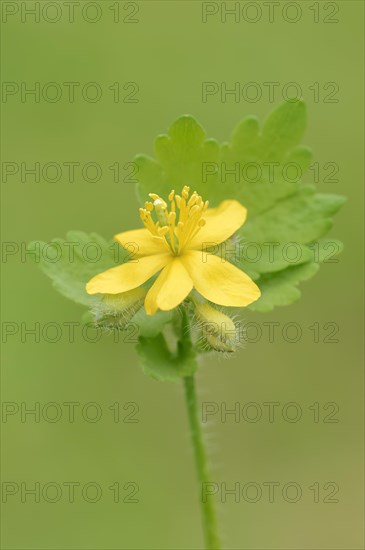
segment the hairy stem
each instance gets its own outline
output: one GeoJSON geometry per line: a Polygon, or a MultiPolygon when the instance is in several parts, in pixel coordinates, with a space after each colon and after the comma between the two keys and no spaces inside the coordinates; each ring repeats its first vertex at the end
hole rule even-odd
{"type": "Polygon", "coordinates": [[[204,445],[201,423],[199,419],[197,399],[194,376],[184,378],[186,402],[189,420],[190,429],[194,452],[199,487],[200,501],[206,550],[220,550],[221,548],[218,532],[217,522],[215,509],[210,496],[204,495],[203,486],[210,483],[207,456],[204,445]]]}

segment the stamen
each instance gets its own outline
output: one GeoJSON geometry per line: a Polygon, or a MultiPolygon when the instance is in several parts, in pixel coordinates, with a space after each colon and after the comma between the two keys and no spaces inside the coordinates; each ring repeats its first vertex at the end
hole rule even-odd
{"type": "Polygon", "coordinates": [[[167,234],[169,231],[169,227],[165,226],[163,227],[159,227],[157,231],[159,236],[163,236],[167,234]]]}
{"type": "Polygon", "coordinates": [[[189,242],[199,231],[204,226],[206,222],[202,217],[209,205],[208,201],[204,202],[201,196],[195,190],[191,195],[189,199],[190,190],[189,186],[184,186],[180,195],[176,195],[173,189],[168,196],[169,205],[158,195],[150,192],[149,196],[154,202],[147,201],[144,208],[139,209],[141,219],[145,226],[156,238],[161,239],[168,250],[174,254],[180,254],[183,250],[189,246],[189,242]],[[156,222],[153,220],[152,213],[154,212],[157,218],[156,222]]]}
{"type": "Polygon", "coordinates": [[[188,202],[188,206],[192,206],[193,205],[197,202],[198,198],[198,196],[196,192],[194,192],[190,198],[188,202]]]}
{"type": "Polygon", "coordinates": [[[175,211],[171,211],[168,216],[168,221],[170,225],[174,224],[176,219],[176,213],[175,211]]]}
{"type": "Polygon", "coordinates": [[[184,199],[187,199],[189,195],[190,189],[190,187],[188,186],[184,186],[182,191],[182,195],[184,199]]]}
{"type": "Polygon", "coordinates": [[[190,210],[189,214],[191,218],[192,217],[196,214],[194,213],[196,213],[200,211],[201,210],[199,206],[198,205],[194,205],[190,210]]]}

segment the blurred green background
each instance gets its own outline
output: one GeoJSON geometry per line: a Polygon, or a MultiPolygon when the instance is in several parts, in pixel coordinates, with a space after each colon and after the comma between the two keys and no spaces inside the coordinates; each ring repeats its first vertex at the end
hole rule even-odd
{"type": "MultiPolygon", "coordinates": [[[[300,84],[308,106],[309,122],[304,143],[312,147],[320,166],[333,161],[339,165],[338,182],[322,182],[327,172],[321,171],[319,190],[348,195],[349,201],[337,216],[332,235],[344,241],[346,247],[338,262],[324,264],[316,277],[302,285],[302,300],[265,316],[247,311],[246,321],[259,323],[263,334],[257,343],[249,343],[232,361],[208,360],[197,375],[202,400],[232,407],[255,401],[263,410],[263,418],[255,423],[212,415],[206,430],[213,467],[212,481],[232,488],[234,484],[258,483],[264,492],[256,504],[227,495],[227,503],[215,495],[226,549],[362,549],[363,500],[362,433],[362,241],[361,212],[363,189],[363,2],[349,0],[329,3],[296,2],[302,13],[296,24],[284,20],[296,15],[281,1],[272,23],[263,4],[261,18],[254,24],[255,8],[246,7],[236,23],[231,15],[221,22],[222,3],[210,3],[216,13],[202,23],[202,2],[188,1],[96,2],[84,12],[90,21],[101,11],[100,20],[92,23],[80,17],[86,2],[76,2],[73,24],[63,2],[41,2],[40,22],[23,11],[36,3],[2,2],[2,81],[19,84],[79,82],[74,103],[68,102],[65,86],[61,100],[54,103],[16,94],[3,98],[3,163],[94,162],[102,166],[103,176],[95,183],[86,181],[77,167],[74,183],[69,182],[66,169],[58,182],[22,180],[19,173],[3,181],[3,241],[18,244],[64,236],[68,229],[95,231],[107,238],[120,231],[139,226],[133,183],[124,182],[124,166],[137,152],[152,154],[152,140],[182,114],[191,113],[202,123],[210,137],[227,140],[232,129],[245,114],[257,114],[261,119],[282,100],[281,90],[288,81],[300,84]],[[264,93],[258,102],[220,100],[218,95],[201,102],[201,81],[236,83],[259,82],[264,93]],[[133,89],[122,86],[131,81],[138,84],[137,103],[114,102],[110,86],[119,81],[122,98],[133,89]],[[79,90],[87,82],[97,82],[103,90],[100,101],[93,103],[83,100],[79,90]],[[299,484],[303,495],[297,503],[286,502],[280,490],[289,481],[299,484]],[[302,408],[302,419],[294,424],[282,418],[283,406],[294,401],[302,408]],[[303,334],[297,343],[287,343],[281,333],[289,322],[299,323],[303,334]],[[337,103],[325,102],[327,82],[338,83],[337,103]],[[335,423],[324,422],[328,402],[338,403],[335,423]],[[323,342],[331,330],[325,323],[338,324],[337,344],[323,342]],[[270,424],[264,402],[279,402],[274,422],[270,424]],[[265,82],[279,82],[274,102],[270,103],[265,82]],[[281,483],[271,504],[264,482],[281,483]],[[265,322],[279,322],[274,342],[270,342],[265,322]],[[338,484],[337,502],[323,502],[333,489],[325,483],[338,484]],[[118,184],[107,167],[120,162],[121,178],[118,184]],[[319,342],[315,342],[311,325],[319,323],[319,342]],[[315,422],[311,405],[319,403],[319,422],[315,422]],[[320,483],[319,503],[309,486],[320,483]],[[317,81],[321,93],[316,99],[311,88],[317,81]],[[58,16],[53,4],[59,4],[61,20],[49,23],[58,16]],[[114,22],[118,4],[120,21],[114,22]]],[[[13,413],[2,425],[3,443],[2,479],[20,489],[3,504],[3,549],[202,549],[200,517],[183,393],[179,384],[155,382],[141,373],[133,343],[114,343],[110,335],[93,344],[83,340],[80,327],[75,327],[75,341],[70,344],[64,323],[79,322],[84,309],[58,295],[31,259],[15,252],[3,265],[2,322],[25,323],[3,346],[2,399],[18,407],[55,402],[63,408],[58,423],[13,413]],[[66,486],[58,503],[21,497],[21,484],[79,482],[74,503],[69,503],[66,486]],[[24,335],[24,329],[52,322],[64,327],[61,339],[54,343],[24,335]],[[102,497],[96,503],[84,502],[80,487],[92,481],[102,488],[102,497]],[[96,402],[103,412],[100,421],[87,422],[79,411],[89,402],[96,402]],[[65,402],[80,402],[73,423],[68,422],[65,402]],[[122,502],[131,491],[128,481],[139,485],[136,503],[122,502]],[[122,501],[115,504],[110,486],[119,481],[122,501]],[[115,423],[109,406],[119,402],[121,421],[115,423]],[[122,421],[132,411],[131,401],[139,407],[134,423],[122,421]]],[[[48,501],[54,497],[51,486],[48,501]]]]}

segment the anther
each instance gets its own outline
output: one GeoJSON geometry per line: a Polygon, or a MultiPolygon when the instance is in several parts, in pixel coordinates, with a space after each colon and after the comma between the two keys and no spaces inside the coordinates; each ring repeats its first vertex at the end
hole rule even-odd
{"type": "Polygon", "coordinates": [[[161,227],[159,227],[157,231],[159,236],[163,236],[166,235],[169,230],[169,227],[165,226],[161,227]]]}
{"type": "Polygon", "coordinates": [[[182,194],[183,198],[187,199],[189,195],[190,187],[188,186],[184,186],[182,192],[182,194]]]}
{"type": "Polygon", "coordinates": [[[197,201],[198,200],[198,196],[196,192],[194,192],[190,198],[188,202],[188,205],[189,207],[194,205],[197,201]]]}
{"type": "Polygon", "coordinates": [[[196,213],[200,211],[200,207],[196,205],[195,205],[191,208],[190,213],[190,217],[193,217],[196,213]]]}

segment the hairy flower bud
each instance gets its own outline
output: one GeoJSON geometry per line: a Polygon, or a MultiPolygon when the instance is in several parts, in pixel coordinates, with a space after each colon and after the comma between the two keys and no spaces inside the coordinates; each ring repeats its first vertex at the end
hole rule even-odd
{"type": "Polygon", "coordinates": [[[210,305],[206,303],[195,303],[195,313],[197,321],[197,324],[201,332],[201,338],[204,345],[209,349],[213,349],[217,351],[231,353],[235,351],[239,344],[239,332],[233,320],[229,316],[214,308],[210,305]]]}
{"type": "Polygon", "coordinates": [[[105,294],[99,302],[94,307],[92,311],[94,315],[96,325],[97,325],[103,328],[114,329],[121,329],[125,328],[135,314],[141,307],[147,291],[141,287],[137,287],[136,289],[118,294],[105,294]]]}

